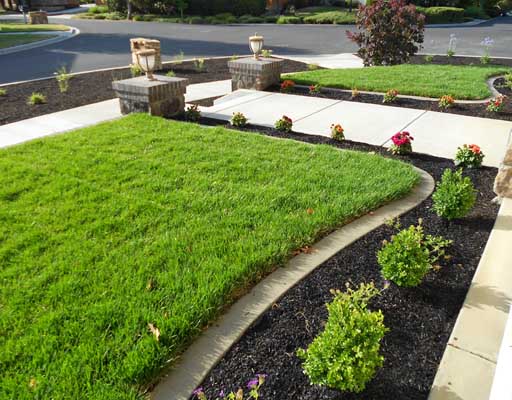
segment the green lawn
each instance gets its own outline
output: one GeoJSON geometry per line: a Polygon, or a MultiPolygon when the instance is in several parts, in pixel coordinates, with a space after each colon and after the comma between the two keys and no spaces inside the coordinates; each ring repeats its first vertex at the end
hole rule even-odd
{"type": "Polygon", "coordinates": [[[236,294],[289,258],[294,250],[314,242],[330,230],[408,192],[418,180],[418,174],[407,164],[370,154],[345,151],[217,128],[208,128],[138,114],[120,120],[0,150],[0,234],[0,399],[80,399],[97,400],[142,398],[138,389],[155,377],[167,360],[173,359],[236,294]],[[158,342],[147,326],[152,323],[161,333],[158,342]]]}
{"type": "Polygon", "coordinates": [[[404,64],[404,65],[351,69],[319,70],[302,72],[295,74],[284,75],[282,79],[292,79],[298,84],[309,85],[318,84],[324,87],[332,87],[346,89],[356,88],[360,90],[381,92],[385,92],[390,89],[397,89],[401,94],[405,94],[432,97],[440,97],[448,94],[453,96],[457,99],[484,99],[492,95],[486,83],[486,78],[512,71],[510,68],[498,66],[465,66],[443,65],[416,65],[404,64]]]}
{"type": "Polygon", "coordinates": [[[18,21],[14,21],[0,20],[0,32],[25,32],[48,31],[66,31],[70,29],[69,27],[64,25],[50,24],[39,24],[33,25],[21,23],[18,21]]]}
{"type": "Polygon", "coordinates": [[[5,48],[19,45],[26,44],[48,39],[55,37],[55,35],[40,35],[30,34],[8,35],[4,35],[0,34],[0,48],[5,48]]]}

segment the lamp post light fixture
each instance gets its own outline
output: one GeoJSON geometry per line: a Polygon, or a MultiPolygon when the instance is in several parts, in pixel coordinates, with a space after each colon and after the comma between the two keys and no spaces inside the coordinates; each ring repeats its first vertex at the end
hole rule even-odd
{"type": "Polygon", "coordinates": [[[256,33],[255,35],[250,37],[249,39],[251,51],[254,53],[254,57],[256,60],[259,59],[259,55],[261,52],[263,48],[264,43],[264,39],[263,36],[260,36],[256,33]]]}
{"type": "Polygon", "coordinates": [[[155,67],[156,59],[156,50],[152,49],[143,50],[136,52],[137,62],[142,71],[144,71],[148,80],[155,80],[153,73],[155,67]]]}

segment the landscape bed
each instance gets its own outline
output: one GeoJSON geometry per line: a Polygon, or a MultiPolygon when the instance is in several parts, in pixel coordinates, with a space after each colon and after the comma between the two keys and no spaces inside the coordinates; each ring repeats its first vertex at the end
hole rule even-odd
{"type": "MultiPolygon", "coordinates": [[[[0,88],[7,90],[6,96],[0,96],[0,125],[81,106],[115,98],[115,94],[112,88],[112,81],[131,77],[130,68],[125,68],[78,74],[72,76],[69,82],[69,88],[67,92],[61,93],[56,79],[52,78],[16,84],[0,85],[0,88]],[[27,99],[34,92],[42,93],[47,99],[47,103],[35,106],[27,105],[27,99]]],[[[193,61],[185,61],[181,63],[165,64],[164,69],[161,73],[165,74],[170,70],[174,71],[177,77],[187,78],[191,84],[231,79],[227,64],[230,57],[215,59],[205,59],[204,70],[198,71],[193,61]]],[[[307,69],[307,64],[290,60],[284,60],[282,64],[283,72],[303,71],[307,69]]]]}
{"type": "MultiPolygon", "coordinates": [[[[330,98],[332,99],[377,104],[396,107],[402,107],[456,114],[511,121],[512,119],[512,103],[510,99],[504,102],[503,109],[499,112],[491,112],[486,110],[487,106],[485,102],[477,103],[456,103],[451,107],[447,109],[443,109],[439,107],[438,100],[426,100],[403,97],[398,97],[395,101],[383,104],[383,94],[369,94],[359,93],[356,98],[352,98],[352,94],[350,90],[345,90],[329,87],[321,87],[320,93],[310,93],[308,86],[299,85],[301,86],[293,88],[288,93],[310,96],[330,98]]],[[[452,63],[456,66],[465,66],[478,65],[479,58],[435,56],[433,62],[427,67],[433,67],[437,65],[442,66],[452,63]]],[[[507,60],[493,59],[491,63],[493,67],[508,69],[512,66],[512,60],[507,60]]],[[[503,87],[503,80],[497,80],[494,85],[495,89],[508,96],[509,90],[503,87]]],[[[412,58],[411,63],[414,65],[421,64],[425,62],[423,57],[417,56],[412,58]]],[[[295,78],[292,73],[285,78],[292,80],[298,84],[312,82],[295,78]]],[[[384,85],[380,89],[384,90],[397,89],[390,82],[389,86],[384,85]]],[[[276,92],[281,90],[279,87],[275,86],[268,90],[276,92]]],[[[357,89],[363,91],[363,87],[357,87],[357,89]]],[[[399,94],[405,95],[406,94],[399,90],[399,94]]],[[[451,94],[447,89],[445,95],[451,94]]],[[[426,94],[418,92],[417,95],[426,94]]],[[[407,92],[411,93],[410,88],[407,92]]],[[[437,95],[443,92],[435,93],[437,95]]],[[[455,100],[459,99],[455,96],[455,100]]]]}
{"type": "MultiPolygon", "coordinates": [[[[468,217],[450,222],[441,219],[432,210],[431,198],[399,218],[403,227],[415,224],[421,219],[426,233],[445,237],[454,241],[448,252],[450,259],[441,261],[441,269],[431,272],[420,286],[413,288],[400,288],[392,283],[387,287],[376,261],[376,254],[384,241],[397,232],[384,224],[339,252],[284,295],[280,300],[261,316],[213,369],[201,385],[209,399],[215,399],[221,389],[226,392],[246,386],[247,380],[258,374],[268,375],[260,392],[261,398],[285,400],[332,400],[339,399],[398,400],[427,399],[441,358],[497,215],[498,206],[491,201],[495,196],[492,185],[497,169],[485,168],[465,170],[464,174],[472,179],[478,194],[476,205],[468,217]],[[331,289],[344,289],[347,283],[355,287],[362,283],[374,282],[377,287],[385,290],[373,300],[370,309],[383,311],[385,324],[390,330],[383,339],[381,350],[386,361],[363,393],[352,394],[310,384],[295,350],[307,347],[321,330],[327,318],[326,303],[332,300],[331,289]]],[[[394,158],[384,148],[348,141],[338,142],[328,138],[295,133],[281,133],[269,128],[248,127],[243,130],[317,144],[326,144],[340,148],[380,154],[394,158]]],[[[446,168],[454,169],[453,161],[421,154],[398,157],[429,173],[438,181],[446,168]]],[[[442,388],[442,395],[452,395],[449,388],[442,388]]],[[[203,120],[207,124],[218,125],[219,121],[203,120]]]]}
{"type": "Polygon", "coordinates": [[[140,399],[145,386],[193,340],[221,311],[259,279],[281,265],[297,251],[349,221],[408,193],[418,180],[418,174],[410,165],[370,154],[345,151],[223,129],[216,129],[139,114],[99,125],[1,150],[0,164],[3,171],[0,188],[0,281],[0,338],[0,398],[41,398],[140,399]]]}
{"type": "Polygon", "coordinates": [[[32,43],[53,38],[57,35],[51,35],[29,34],[5,35],[0,35],[0,49],[3,49],[15,46],[32,43]]]}

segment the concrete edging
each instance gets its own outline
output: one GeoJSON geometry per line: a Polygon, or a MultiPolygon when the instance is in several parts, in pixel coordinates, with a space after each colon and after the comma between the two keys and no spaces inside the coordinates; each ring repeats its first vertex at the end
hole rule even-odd
{"type": "MultiPolygon", "coordinates": [[[[488,400],[491,392],[495,371],[512,300],[512,271],[507,252],[512,242],[512,199],[503,198],[501,207],[476,271],[472,282],[449,339],[430,392],[429,400],[444,400],[448,399],[469,400],[488,400]]],[[[492,397],[496,399],[505,399],[510,397],[492,397]]],[[[505,371],[509,381],[510,371],[505,371]]]]}
{"type": "Polygon", "coordinates": [[[420,183],[405,197],[383,206],[371,213],[365,215],[333,232],[312,246],[313,253],[307,254],[300,254],[294,257],[282,268],[278,269],[260,282],[247,294],[239,300],[222,316],[203,333],[181,356],[169,372],[163,376],[150,394],[151,400],[187,400],[195,388],[199,385],[209,372],[231,347],[257,319],[290,289],[324,262],[342,249],[383,224],[387,220],[397,217],[420,204],[431,195],[435,186],[434,179],[423,170],[417,169],[421,177],[420,183]]]}
{"type": "Polygon", "coordinates": [[[80,30],[71,26],[71,29],[67,31],[54,31],[32,32],[19,32],[20,35],[25,33],[32,34],[37,34],[56,35],[57,37],[39,41],[35,42],[7,48],[3,49],[0,49],[0,56],[10,54],[46,46],[49,45],[58,43],[72,38],[80,34],[80,30]]]}

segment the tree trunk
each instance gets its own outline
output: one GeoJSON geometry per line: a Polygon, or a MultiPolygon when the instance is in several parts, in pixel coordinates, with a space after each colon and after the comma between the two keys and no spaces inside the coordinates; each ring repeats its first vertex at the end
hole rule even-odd
{"type": "Polygon", "coordinates": [[[127,19],[130,20],[132,19],[132,5],[131,0],[127,0],[127,19]]]}

